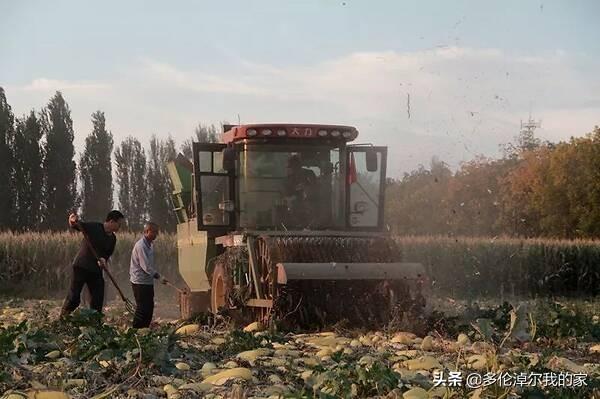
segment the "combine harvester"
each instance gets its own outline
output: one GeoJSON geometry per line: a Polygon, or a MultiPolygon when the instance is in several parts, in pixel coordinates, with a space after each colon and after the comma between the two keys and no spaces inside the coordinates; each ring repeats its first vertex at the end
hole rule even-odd
{"type": "Polygon", "coordinates": [[[277,321],[308,328],[346,320],[353,325],[378,326],[388,322],[392,315],[419,315],[423,313],[429,283],[422,265],[417,263],[403,263],[400,250],[385,228],[383,211],[386,176],[387,147],[348,144],[359,135],[355,127],[330,125],[282,124],[250,124],[224,127],[223,143],[193,143],[193,163],[181,155],[167,166],[174,188],[172,198],[178,221],[177,236],[179,271],[188,287],[187,293],[180,295],[181,317],[188,318],[206,311],[235,315],[245,321],[254,320],[265,322],[277,321]]]}

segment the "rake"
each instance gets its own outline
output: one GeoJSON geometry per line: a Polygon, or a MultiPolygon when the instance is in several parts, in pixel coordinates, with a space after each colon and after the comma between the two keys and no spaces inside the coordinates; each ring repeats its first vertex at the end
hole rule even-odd
{"type": "MultiPolygon", "coordinates": [[[[134,313],[134,307],[131,301],[125,296],[114,278],[112,274],[107,268],[103,268],[104,272],[106,273],[118,292],[125,305],[126,309],[131,313],[134,313]]],[[[80,222],[77,223],[83,235],[87,245],[90,250],[98,262],[100,258],[98,255],[91,242],[87,233],[80,222]]]]}
{"type": "Polygon", "coordinates": [[[169,281],[167,280],[165,280],[164,284],[174,289],[178,292],[183,295],[187,295],[188,293],[187,291],[178,287],[169,281]]]}

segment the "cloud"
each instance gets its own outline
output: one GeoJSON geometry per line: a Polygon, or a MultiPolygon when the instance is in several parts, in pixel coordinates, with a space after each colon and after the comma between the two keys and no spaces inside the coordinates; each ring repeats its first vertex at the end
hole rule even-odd
{"type": "Polygon", "coordinates": [[[242,95],[265,95],[267,93],[259,87],[254,87],[245,83],[238,79],[232,79],[200,72],[186,72],[166,63],[149,60],[145,60],[144,65],[142,69],[143,73],[151,78],[157,78],[159,82],[164,84],[173,85],[183,90],[212,93],[222,93],[242,95]]]}
{"type": "Polygon", "coordinates": [[[498,49],[484,49],[450,46],[420,51],[406,52],[387,51],[353,53],[343,57],[301,66],[274,67],[241,60],[235,68],[210,74],[204,71],[180,69],[172,65],[154,62],[147,64],[149,75],[177,85],[180,90],[227,94],[231,104],[254,120],[301,120],[358,124],[366,141],[374,141],[394,147],[404,147],[403,153],[415,151],[409,155],[425,164],[434,155],[440,155],[455,166],[477,154],[498,155],[499,144],[512,140],[518,133],[520,120],[527,118],[530,110],[535,118],[547,121],[538,132],[544,138],[555,140],[585,133],[598,123],[599,115],[591,110],[590,104],[600,104],[600,82],[594,72],[600,66],[597,60],[559,50],[551,53],[529,54],[510,54],[498,49]]]}
{"type": "Polygon", "coordinates": [[[531,111],[534,118],[543,121],[538,133],[542,138],[554,141],[584,134],[600,123],[600,80],[596,73],[600,65],[598,59],[560,50],[544,53],[513,54],[497,49],[448,46],[416,51],[366,51],[301,65],[272,65],[233,57],[226,63],[183,67],[167,60],[147,59],[138,60],[107,82],[36,79],[21,89],[20,102],[28,108],[32,99],[46,91],[66,90],[78,132],[89,131],[89,114],[99,108],[105,111],[117,142],[130,133],[143,138],[152,133],[163,135],[170,133],[180,142],[189,137],[197,123],[218,123],[223,120],[236,121],[239,113],[242,122],[300,122],[352,124],[360,129],[359,140],[388,146],[391,154],[389,171],[396,175],[429,161],[435,155],[454,166],[481,153],[490,156],[498,155],[499,144],[512,140],[518,133],[520,121],[526,119],[531,111]]]}
{"type": "Polygon", "coordinates": [[[410,52],[360,52],[306,66],[277,67],[240,60],[235,67],[225,71],[207,71],[181,68],[165,62],[145,60],[141,66],[142,78],[151,87],[177,89],[181,91],[261,97],[260,101],[282,100],[288,102],[312,101],[333,104],[357,117],[377,117],[389,120],[398,119],[400,106],[405,104],[410,94],[415,119],[424,114],[431,122],[451,116],[453,122],[468,125],[485,117],[514,124],[528,112],[531,107],[538,109],[558,109],[572,106],[573,102],[598,100],[598,95],[589,90],[590,80],[598,80],[591,73],[587,76],[580,74],[564,50],[546,55],[509,55],[497,49],[479,49],[456,47],[447,47],[429,50],[410,52]],[[547,95],[553,92],[562,93],[555,96],[547,95]]]}
{"type": "Polygon", "coordinates": [[[92,82],[72,81],[59,80],[44,78],[38,78],[33,80],[27,85],[17,88],[26,91],[47,91],[76,90],[80,91],[91,90],[101,90],[110,88],[111,86],[105,83],[92,82]]]}

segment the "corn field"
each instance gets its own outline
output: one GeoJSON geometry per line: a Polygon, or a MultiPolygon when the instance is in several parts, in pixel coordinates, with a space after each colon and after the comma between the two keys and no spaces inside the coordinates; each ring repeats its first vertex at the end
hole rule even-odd
{"type": "MultiPolygon", "coordinates": [[[[70,283],[71,269],[71,264],[78,251],[82,241],[81,235],[75,232],[47,233],[29,233],[17,234],[8,232],[0,234],[0,292],[11,296],[46,298],[61,296],[65,293],[70,283]]],[[[111,259],[109,267],[112,273],[123,289],[130,290],[129,283],[129,269],[130,255],[134,244],[141,236],[131,233],[118,233],[115,251],[111,259]]],[[[180,283],[180,278],[177,269],[177,250],[174,236],[166,234],[155,240],[155,259],[160,272],[173,282],[180,283]]]]}
{"type": "Polygon", "coordinates": [[[571,241],[564,240],[497,238],[455,238],[428,236],[404,237],[396,239],[403,250],[405,260],[423,263],[428,273],[434,281],[435,292],[460,298],[473,298],[490,297],[503,299],[509,297],[566,296],[592,296],[600,294],[600,242],[579,240],[571,241]]]}
{"type": "MultiPolygon", "coordinates": [[[[435,236],[396,237],[403,251],[405,261],[423,262],[434,283],[434,292],[459,298],[563,295],[590,296],[600,294],[600,241],[525,240],[506,238],[489,239],[483,238],[451,238],[435,236]]],[[[71,263],[81,244],[81,236],[72,232],[50,233],[28,233],[18,234],[7,232],[0,234],[0,293],[28,297],[54,297],[63,295],[69,284],[71,263]]],[[[176,237],[165,233],[155,243],[155,254],[158,269],[170,280],[182,284],[177,269],[176,237]]],[[[129,259],[132,247],[139,236],[131,233],[119,233],[110,268],[125,289],[129,289],[128,278],[129,259]]]]}

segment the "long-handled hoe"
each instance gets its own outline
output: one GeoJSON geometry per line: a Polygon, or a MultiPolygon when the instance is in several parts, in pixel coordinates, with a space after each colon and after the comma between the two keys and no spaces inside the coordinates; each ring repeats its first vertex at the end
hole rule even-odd
{"type": "Polygon", "coordinates": [[[188,293],[188,291],[184,289],[182,289],[178,287],[169,281],[167,280],[166,279],[164,284],[174,289],[179,292],[179,293],[183,295],[187,295],[188,293]]]}

